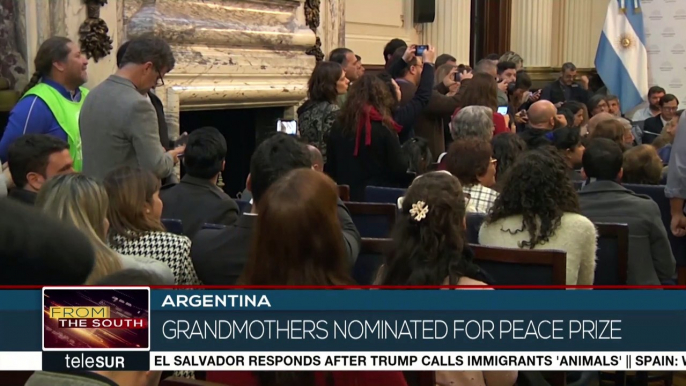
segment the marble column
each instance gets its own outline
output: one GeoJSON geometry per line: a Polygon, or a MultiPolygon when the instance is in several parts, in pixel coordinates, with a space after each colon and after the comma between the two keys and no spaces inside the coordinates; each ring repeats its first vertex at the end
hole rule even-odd
{"type": "Polygon", "coordinates": [[[554,4],[553,0],[512,0],[512,14],[511,24],[512,28],[511,41],[511,50],[520,54],[523,58],[525,67],[550,67],[556,64],[552,63],[553,51],[553,12],[554,4]]]}
{"type": "Polygon", "coordinates": [[[423,43],[436,45],[437,55],[445,53],[451,54],[456,58],[458,63],[469,63],[470,51],[471,0],[437,0],[436,7],[436,18],[434,22],[424,24],[423,43]]]}
{"type": "Polygon", "coordinates": [[[326,56],[332,50],[339,47],[345,47],[345,0],[322,0],[320,8],[320,25],[317,31],[317,36],[321,39],[322,45],[322,51],[326,56]]]}
{"type": "Polygon", "coordinates": [[[591,15],[593,4],[593,0],[564,0],[562,21],[561,41],[562,45],[560,62],[554,65],[559,65],[565,62],[573,62],[577,67],[584,68],[593,67],[594,56],[598,41],[597,36],[593,36],[591,15]]]}

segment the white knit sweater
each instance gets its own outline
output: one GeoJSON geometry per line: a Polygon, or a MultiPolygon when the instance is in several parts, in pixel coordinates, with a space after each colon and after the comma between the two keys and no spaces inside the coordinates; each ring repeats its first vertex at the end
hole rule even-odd
{"type": "MultiPolygon", "coordinates": [[[[566,273],[566,285],[593,285],[597,243],[597,232],[593,223],[583,215],[572,213],[566,213],[562,216],[560,226],[556,229],[548,241],[542,244],[536,245],[534,249],[543,249],[562,250],[567,252],[566,273]]],[[[519,242],[530,240],[529,233],[525,230],[512,235],[515,231],[523,228],[521,215],[507,217],[487,225],[482,225],[479,234],[479,241],[481,245],[505,248],[519,248],[519,242]]]]}

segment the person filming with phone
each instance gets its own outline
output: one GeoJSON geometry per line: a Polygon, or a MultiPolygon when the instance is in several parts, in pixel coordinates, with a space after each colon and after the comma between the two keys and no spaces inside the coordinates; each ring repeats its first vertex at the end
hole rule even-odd
{"type": "Polygon", "coordinates": [[[584,76],[580,77],[580,82],[576,83],[577,73],[577,68],[573,63],[567,62],[562,65],[561,74],[560,78],[544,87],[541,93],[541,99],[550,101],[559,108],[564,102],[575,101],[586,104],[590,96],[588,89],[589,81],[588,77],[584,76]]]}

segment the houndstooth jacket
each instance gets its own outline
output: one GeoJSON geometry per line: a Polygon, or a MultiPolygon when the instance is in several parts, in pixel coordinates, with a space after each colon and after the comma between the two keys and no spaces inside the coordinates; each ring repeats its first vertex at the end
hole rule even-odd
{"type": "Polygon", "coordinates": [[[191,241],[188,237],[167,232],[148,232],[134,239],[130,239],[120,235],[114,235],[112,239],[112,248],[121,254],[128,255],[146,257],[161,261],[167,264],[174,274],[176,285],[198,285],[202,284],[197,275],[190,257],[191,241]]]}

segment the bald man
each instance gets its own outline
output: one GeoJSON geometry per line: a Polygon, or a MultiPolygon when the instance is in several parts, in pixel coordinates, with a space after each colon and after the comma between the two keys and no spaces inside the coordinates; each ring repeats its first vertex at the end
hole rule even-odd
{"type": "Polygon", "coordinates": [[[532,104],[527,111],[528,123],[524,131],[520,134],[522,138],[527,144],[528,148],[532,149],[551,144],[548,134],[555,128],[556,121],[557,109],[550,101],[545,100],[541,100],[532,104]]]}
{"type": "Polygon", "coordinates": [[[312,166],[315,171],[322,172],[323,170],[324,164],[323,157],[319,149],[316,147],[312,145],[307,145],[308,151],[309,151],[312,163],[312,166]]]}

